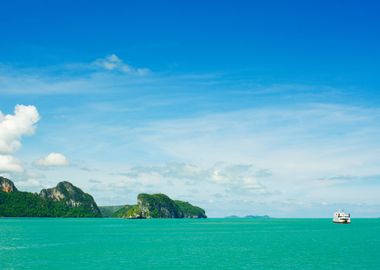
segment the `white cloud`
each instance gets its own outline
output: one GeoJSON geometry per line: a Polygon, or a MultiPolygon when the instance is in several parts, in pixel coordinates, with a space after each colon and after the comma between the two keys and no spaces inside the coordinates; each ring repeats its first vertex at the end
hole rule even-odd
{"type": "Polygon", "coordinates": [[[36,126],[34,125],[40,120],[39,114],[35,106],[31,106],[17,105],[14,110],[14,114],[4,115],[0,110],[0,154],[9,154],[13,153],[21,147],[21,140],[22,136],[27,135],[32,135],[35,131],[36,126]]]}
{"type": "Polygon", "coordinates": [[[27,135],[31,135],[35,133],[36,124],[39,120],[39,114],[35,106],[31,106],[17,105],[14,110],[14,114],[3,114],[0,110],[0,172],[16,173],[20,173],[24,171],[22,164],[15,157],[11,155],[21,147],[21,140],[23,136],[27,135]]]}
{"type": "MultiPolygon", "coordinates": [[[[191,164],[171,162],[163,165],[147,166],[137,166],[131,167],[127,172],[119,174],[128,178],[127,185],[131,186],[131,181],[138,181],[139,185],[144,188],[149,187],[157,187],[156,190],[168,186],[174,186],[179,190],[183,191],[183,187],[178,189],[180,187],[184,185],[189,186],[202,186],[203,188],[206,186],[214,190],[220,190],[221,193],[227,192],[230,196],[259,195],[271,195],[272,193],[261,183],[260,179],[267,176],[261,176],[261,170],[250,164],[230,164],[223,162],[218,162],[209,167],[203,167],[191,164]]],[[[207,191],[205,197],[209,196],[207,191]]]]}
{"type": "Polygon", "coordinates": [[[20,173],[24,170],[21,164],[17,159],[10,155],[0,155],[0,173],[20,173]]]}
{"type": "Polygon", "coordinates": [[[254,165],[248,164],[229,164],[222,162],[217,162],[210,170],[211,179],[215,182],[219,184],[224,185],[229,193],[235,193],[240,195],[245,194],[257,194],[267,195],[271,194],[268,190],[258,179],[263,177],[259,174],[264,169],[255,169],[254,165]]]}
{"type": "Polygon", "coordinates": [[[69,165],[69,161],[63,154],[57,153],[51,153],[46,156],[36,161],[36,165],[43,167],[54,167],[65,166],[69,165]]]}
{"type": "Polygon", "coordinates": [[[40,181],[37,179],[35,179],[31,178],[23,181],[19,181],[15,182],[15,184],[19,190],[23,190],[25,189],[29,190],[34,189],[32,190],[37,190],[43,187],[40,181]]]}
{"type": "Polygon", "coordinates": [[[117,71],[128,74],[132,74],[142,76],[146,75],[150,73],[150,70],[146,68],[137,68],[129,65],[123,62],[123,60],[119,58],[116,54],[112,54],[104,58],[100,58],[95,61],[94,65],[109,71],[117,71]]]}
{"type": "MultiPolygon", "coordinates": [[[[122,65],[122,61],[117,55],[113,54],[103,58],[101,58],[96,61],[96,64],[108,70],[113,70],[120,67],[122,65]]],[[[124,65],[126,70],[128,70],[129,66],[125,64],[124,65]]]]}

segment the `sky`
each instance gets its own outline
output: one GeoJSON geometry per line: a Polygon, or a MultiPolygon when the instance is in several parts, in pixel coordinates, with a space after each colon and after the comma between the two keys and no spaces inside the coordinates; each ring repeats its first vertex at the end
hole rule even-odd
{"type": "Polygon", "coordinates": [[[136,203],[137,193],[164,193],[173,198],[188,201],[204,208],[209,217],[222,217],[230,215],[268,215],[276,217],[331,217],[333,212],[342,207],[357,217],[380,217],[380,68],[380,22],[378,1],[186,1],[4,1],[0,6],[0,174],[13,180],[20,190],[36,192],[66,179],[92,195],[99,205],[119,205],[136,203]]]}

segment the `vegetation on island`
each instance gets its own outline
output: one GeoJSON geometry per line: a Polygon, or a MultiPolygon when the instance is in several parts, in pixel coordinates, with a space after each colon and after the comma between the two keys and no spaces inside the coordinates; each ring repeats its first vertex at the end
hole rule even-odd
{"type": "Polygon", "coordinates": [[[182,212],[183,217],[186,218],[193,218],[195,217],[200,218],[204,218],[206,217],[205,212],[206,211],[201,208],[196,206],[191,205],[189,202],[179,201],[181,200],[176,200],[174,201],[179,208],[180,212],[182,212]]]}
{"type": "Polygon", "coordinates": [[[123,205],[119,205],[115,206],[100,206],[98,207],[103,217],[112,217],[115,212],[124,207],[123,205]]]}
{"type": "Polygon", "coordinates": [[[106,217],[129,218],[206,218],[205,211],[201,208],[193,205],[188,202],[173,200],[164,194],[150,194],[142,193],[137,196],[137,205],[111,206],[106,206],[98,207],[92,196],[69,182],[65,181],[58,183],[55,188],[42,189],[40,193],[23,192],[18,190],[12,181],[4,177],[0,177],[0,217],[106,217]]]}
{"type": "Polygon", "coordinates": [[[101,214],[92,196],[84,192],[80,189],[68,182],[61,182],[54,188],[42,190],[40,194],[18,191],[15,187],[14,189],[4,188],[4,186],[9,187],[9,183],[14,186],[13,182],[8,179],[1,177],[0,180],[0,216],[5,217],[101,217],[101,214]]]}
{"type": "Polygon", "coordinates": [[[177,200],[173,200],[164,194],[147,194],[143,193],[138,195],[137,200],[137,205],[127,205],[117,211],[113,215],[113,217],[126,218],[133,218],[137,219],[142,218],[205,218],[207,217],[203,209],[199,207],[191,205],[190,203],[177,200]]]}

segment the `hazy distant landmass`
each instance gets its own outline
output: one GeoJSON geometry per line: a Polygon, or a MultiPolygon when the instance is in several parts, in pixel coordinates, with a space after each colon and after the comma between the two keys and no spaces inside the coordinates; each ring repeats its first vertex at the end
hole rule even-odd
{"type": "Polygon", "coordinates": [[[225,217],[226,218],[240,218],[255,219],[266,219],[271,218],[270,216],[266,215],[249,215],[241,217],[240,216],[233,215],[225,217]]]}
{"type": "Polygon", "coordinates": [[[205,212],[201,207],[194,206],[187,202],[177,200],[173,200],[164,194],[147,194],[143,193],[138,195],[136,205],[113,206],[106,206],[98,207],[92,196],[69,182],[65,181],[58,183],[56,187],[41,190],[40,193],[23,192],[18,190],[12,181],[4,177],[0,177],[0,217],[106,217],[129,218],[207,218],[205,212]]]}

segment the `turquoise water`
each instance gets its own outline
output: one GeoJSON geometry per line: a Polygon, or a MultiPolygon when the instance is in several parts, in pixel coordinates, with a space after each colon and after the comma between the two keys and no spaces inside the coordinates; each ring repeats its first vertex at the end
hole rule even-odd
{"type": "Polygon", "coordinates": [[[165,269],[380,269],[380,219],[355,219],[351,225],[333,224],[330,219],[284,219],[250,220],[241,219],[169,220],[78,219],[2,218],[0,222],[0,269],[165,269]]]}

